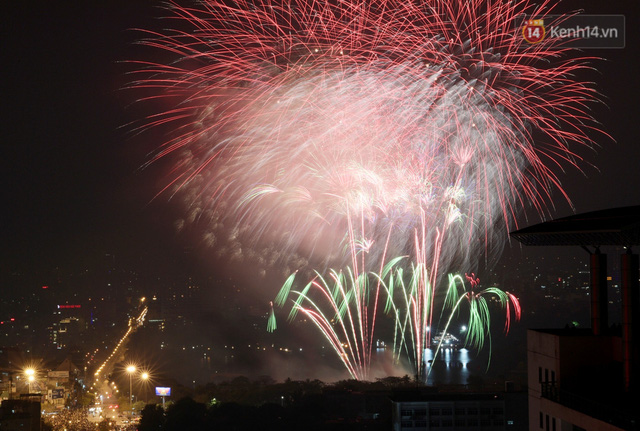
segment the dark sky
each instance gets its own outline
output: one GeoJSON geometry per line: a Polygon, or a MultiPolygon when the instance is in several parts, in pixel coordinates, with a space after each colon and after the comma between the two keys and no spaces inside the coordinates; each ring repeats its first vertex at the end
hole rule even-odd
{"type": "Polygon", "coordinates": [[[150,180],[136,170],[144,160],[144,147],[134,142],[124,126],[133,119],[133,110],[126,109],[133,99],[122,90],[127,81],[126,72],[131,68],[122,62],[133,58],[135,51],[133,43],[139,36],[128,28],[154,26],[153,16],[158,14],[153,2],[98,1],[54,3],[50,2],[16,3],[4,9],[2,30],[3,142],[3,221],[2,232],[3,256],[36,259],[70,258],[84,250],[96,248],[110,249],[138,243],[142,249],[152,236],[153,214],[148,204],[152,196],[145,182],[150,180]]]}
{"type": "MultiPolygon", "coordinates": [[[[122,90],[128,79],[126,73],[132,67],[123,62],[144,54],[133,43],[139,36],[132,28],[155,28],[159,22],[152,17],[164,14],[152,1],[101,0],[69,2],[10,2],[2,11],[2,166],[2,258],[4,263],[29,262],[34,265],[79,257],[88,250],[125,251],[129,252],[171,250],[180,244],[170,226],[170,209],[158,202],[150,202],[160,184],[155,171],[139,171],[155,138],[152,133],[143,140],[132,138],[125,125],[139,118],[138,107],[131,107],[132,95],[122,90]]],[[[626,48],[617,50],[589,50],[584,53],[605,59],[593,63],[598,72],[587,78],[595,80],[608,106],[597,107],[593,114],[616,142],[602,140],[602,149],[583,153],[596,168],[584,165],[584,174],[569,168],[561,179],[578,212],[640,203],[640,143],[637,138],[640,98],[640,43],[640,9],[637,1],[566,1],[562,9],[584,8],[586,13],[624,14],[626,18],[626,48]]],[[[553,216],[567,216],[572,210],[557,196],[557,210],[550,209],[553,216]]]]}
{"type": "MultiPolygon", "coordinates": [[[[582,10],[588,14],[621,14],[625,16],[626,26],[626,47],[622,49],[596,50],[592,49],[584,50],[584,54],[603,59],[592,63],[597,72],[587,78],[594,81],[606,104],[596,107],[593,113],[595,118],[602,123],[602,130],[611,135],[616,142],[600,139],[601,147],[596,154],[586,153],[586,160],[596,168],[585,167],[583,175],[570,169],[561,179],[578,213],[612,207],[640,204],[640,171],[640,148],[638,144],[636,123],[640,110],[637,102],[640,96],[640,87],[636,82],[640,72],[640,33],[637,29],[640,22],[640,4],[635,1],[569,1],[561,3],[563,10],[582,10]]],[[[569,215],[569,208],[557,212],[554,216],[569,215]]]]}

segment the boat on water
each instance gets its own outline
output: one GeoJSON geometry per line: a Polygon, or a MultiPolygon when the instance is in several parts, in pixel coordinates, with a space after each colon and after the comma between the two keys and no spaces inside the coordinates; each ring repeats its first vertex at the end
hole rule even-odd
{"type": "Polygon", "coordinates": [[[460,340],[452,334],[442,331],[434,336],[431,341],[433,347],[437,347],[441,345],[441,348],[446,348],[457,349],[463,346],[460,340]]]}

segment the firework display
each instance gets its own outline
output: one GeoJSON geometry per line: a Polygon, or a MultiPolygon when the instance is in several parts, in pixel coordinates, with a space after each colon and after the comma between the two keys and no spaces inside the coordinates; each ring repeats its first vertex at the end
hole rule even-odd
{"type": "MultiPolygon", "coordinates": [[[[444,273],[476,267],[480,256],[500,253],[507,228],[525,205],[544,213],[552,189],[564,194],[552,166],[580,165],[574,145],[592,145],[589,133],[595,128],[586,106],[597,97],[592,87],[574,79],[575,72],[587,67],[585,59],[571,57],[552,37],[530,45],[517,29],[521,13],[542,16],[551,11],[548,2],[530,6],[527,1],[432,0],[422,1],[204,1],[192,7],[170,4],[177,29],[148,35],[143,43],[170,53],[171,63],[141,63],[136,89],[148,88],[170,108],[146,119],[145,127],[169,127],[171,135],[150,161],[173,156],[177,162],[163,193],[183,199],[189,212],[183,223],[201,223],[206,241],[235,254],[260,249],[273,251],[255,256],[267,265],[279,259],[288,274],[296,270],[295,258],[318,263],[318,273],[302,290],[295,290],[292,275],[274,302],[280,306],[293,296],[292,314],[302,310],[330,342],[353,377],[366,378],[377,317],[382,308],[396,317],[399,350],[412,351],[414,367],[421,369],[423,350],[428,347],[437,289],[445,284],[446,306],[455,311],[465,297],[470,302],[471,343],[481,344],[489,313],[482,296],[496,294],[502,304],[519,314],[517,298],[496,289],[458,292],[459,281],[445,280],[444,273]]],[[[271,306],[268,329],[275,330],[275,315],[271,306]]]]}

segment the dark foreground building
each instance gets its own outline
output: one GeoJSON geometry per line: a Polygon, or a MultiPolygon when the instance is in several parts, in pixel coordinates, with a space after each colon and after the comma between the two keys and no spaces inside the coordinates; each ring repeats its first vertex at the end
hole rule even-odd
{"type": "Polygon", "coordinates": [[[5,431],[38,431],[42,428],[40,427],[41,415],[41,410],[40,395],[32,397],[28,395],[17,399],[3,400],[0,406],[0,430],[5,431]]]}
{"type": "Polygon", "coordinates": [[[640,245],[640,206],[592,212],[559,219],[512,232],[511,236],[525,245],[548,246],[578,246],[590,254],[590,273],[591,329],[585,330],[575,328],[528,330],[528,377],[530,430],[563,431],[589,431],[640,430],[640,356],[638,352],[640,345],[640,314],[639,257],[631,249],[640,245]],[[608,310],[607,256],[601,248],[611,247],[619,253],[622,303],[622,320],[619,325],[609,327],[608,310]]]}

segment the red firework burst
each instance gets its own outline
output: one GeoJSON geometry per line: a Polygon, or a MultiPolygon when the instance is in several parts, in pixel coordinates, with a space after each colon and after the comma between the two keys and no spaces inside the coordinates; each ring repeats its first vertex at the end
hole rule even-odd
{"type": "Polygon", "coordinates": [[[141,77],[132,87],[155,89],[152,98],[163,98],[174,107],[148,118],[144,126],[170,126],[172,137],[159,148],[153,160],[175,154],[179,161],[167,187],[192,190],[190,197],[200,209],[224,203],[242,223],[261,234],[277,223],[299,224],[295,244],[304,243],[313,220],[328,222],[357,208],[372,224],[386,218],[388,225],[407,217],[409,226],[416,224],[422,210],[453,220],[463,216],[467,239],[488,241],[496,223],[510,223],[519,209],[528,204],[543,212],[554,188],[565,194],[552,167],[581,164],[574,145],[594,145],[589,131],[596,128],[586,106],[598,97],[592,86],[575,79],[575,73],[587,67],[588,58],[574,58],[552,38],[530,45],[518,30],[523,12],[540,18],[551,11],[548,1],[536,6],[526,1],[435,0],[425,1],[237,1],[202,1],[192,8],[170,3],[177,29],[149,34],[142,44],[169,52],[175,61],[164,63],[139,62],[141,77]],[[342,194],[342,190],[374,190],[366,197],[342,194]],[[450,209],[452,193],[458,193],[454,211],[450,209]],[[267,194],[274,199],[270,206],[264,199],[267,194]],[[372,180],[371,171],[384,179],[372,180]]]}

